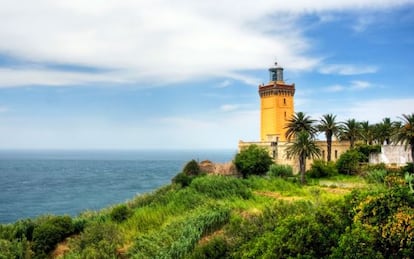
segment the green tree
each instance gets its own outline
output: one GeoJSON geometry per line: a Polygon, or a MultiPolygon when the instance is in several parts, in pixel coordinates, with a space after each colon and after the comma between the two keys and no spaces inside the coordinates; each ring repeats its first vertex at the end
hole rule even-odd
{"type": "Polygon", "coordinates": [[[331,153],[332,141],[332,137],[338,135],[340,128],[338,124],[335,120],[336,116],[332,114],[324,114],[320,120],[319,125],[318,123],[317,128],[320,132],[324,132],[326,137],[327,147],[327,162],[331,161],[331,153]]]}
{"type": "Polygon", "coordinates": [[[250,145],[235,156],[235,160],[234,162],[237,169],[243,176],[245,179],[249,175],[264,175],[269,170],[269,166],[273,163],[272,159],[269,155],[267,150],[256,145],[250,145]]]}
{"type": "Polygon", "coordinates": [[[348,140],[350,143],[350,147],[353,148],[356,141],[359,139],[360,135],[360,127],[361,129],[360,123],[359,123],[354,119],[348,119],[347,121],[343,122],[342,121],[341,134],[341,139],[348,140]]]}
{"type": "Polygon", "coordinates": [[[186,164],[183,169],[183,173],[189,176],[198,176],[201,172],[200,168],[197,162],[193,159],[186,164]]]}
{"type": "Polygon", "coordinates": [[[285,127],[287,130],[285,134],[286,137],[289,141],[296,136],[299,132],[304,131],[308,132],[308,133],[312,138],[317,133],[317,129],[313,125],[315,121],[305,114],[305,113],[301,112],[297,112],[287,123],[285,127]]]}
{"type": "Polygon", "coordinates": [[[385,118],[379,123],[378,124],[377,133],[377,137],[381,145],[385,142],[388,146],[390,144],[392,135],[393,135],[394,129],[394,124],[391,120],[389,117],[385,118]]]}
{"type": "Polygon", "coordinates": [[[369,124],[369,121],[364,121],[359,124],[361,125],[360,134],[361,138],[363,139],[365,144],[372,145],[375,137],[374,125],[369,124]]]}
{"type": "Polygon", "coordinates": [[[344,174],[349,174],[347,175],[356,174],[358,171],[359,163],[362,158],[362,156],[360,152],[357,151],[359,150],[351,149],[353,150],[349,150],[342,154],[336,162],[336,165],[339,173],[344,174]]]}
{"type": "Polygon", "coordinates": [[[414,162],[414,113],[410,114],[403,114],[402,117],[402,122],[401,126],[398,130],[396,135],[396,139],[397,143],[400,143],[405,144],[406,148],[409,147],[410,149],[412,162],[414,162]]]}
{"type": "Polygon", "coordinates": [[[320,156],[320,148],[316,144],[312,136],[306,131],[302,131],[296,134],[296,138],[294,141],[286,150],[287,155],[290,156],[296,157],[299,159],[299,163],[301,176],[301,183],[303,184],[305,183],[306,161],[307,158],[316,158],[320,156]]]}

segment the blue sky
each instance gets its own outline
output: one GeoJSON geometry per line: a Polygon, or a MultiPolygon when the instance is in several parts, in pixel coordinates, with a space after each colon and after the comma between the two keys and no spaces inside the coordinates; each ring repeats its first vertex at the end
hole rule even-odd
{"type": "Polygon", "coordinates": [[[227,148],[236,149],[239,140],[259,140],[259,100],[257,85],[268,82],[268,69],[276,61],[285,68],[285,81],[296,84],[295,110],[304,112],[316,119],[327,113],[336,114],[339,120],[353,118],[374,123],[387,116],[396,121],[401,114],[414,113],[414,0],[291,1],[284,3],[266,0],[250,1],[147,1],[55,1],[39,0],[35,1],[0,1],[0,149],[142,149],[177,148],[190,149],[227,148]]]}

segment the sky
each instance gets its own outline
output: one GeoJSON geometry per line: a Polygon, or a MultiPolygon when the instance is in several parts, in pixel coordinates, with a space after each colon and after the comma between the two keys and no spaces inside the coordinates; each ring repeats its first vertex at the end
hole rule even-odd
{"type": "Polygon", "coordinates": [[[230,0],[225,1],[163,0],[140,1],[136,0],[71,0],[0,0],[0,149],[237,149],[238,140],[251,141],[259,140],[259,104],[258,85],[269,81],[268,69],[277,61],[284,69],[284,78],[287,83],[296,83],[295,111],[302,111],[316,119],[327,113],[335,114],[340,122],[354,117],[358,121],[380,122],[385,116],[397,121],[402,114],[414,113],[414,0],[344,0],[284,1],[258,0],[254,1],[230,0]]]}

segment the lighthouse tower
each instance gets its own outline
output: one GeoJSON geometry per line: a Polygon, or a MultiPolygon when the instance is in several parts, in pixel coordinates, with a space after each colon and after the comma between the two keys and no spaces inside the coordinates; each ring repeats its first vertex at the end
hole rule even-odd
{"type": "Polygon", "coordinates": [[[261,120],[260,130],[261,142],[282,142],[286,141],[285,133],[286,131],[285,127],[287,121],[294,115],[294,104],[295,84],[286,84],[283,79],[283,68],[279,66],[275,62],[275,67],[269,68],[269,82],[266,84],[259,85],[260,105],[260,122],[261,120]]]}

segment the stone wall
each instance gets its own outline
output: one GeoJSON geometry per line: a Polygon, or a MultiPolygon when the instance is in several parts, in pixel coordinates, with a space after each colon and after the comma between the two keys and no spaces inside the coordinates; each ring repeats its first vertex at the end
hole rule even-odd
{"type": "Polygon", "coordinates": [[[369,162],[373,164],[376,164],[383,163],[387,165],[394,166],[404,166],[407,162],[412,162],[411,155],[409,149],[405,149],[405,146],[401,145],[385,145],[381,146],[381,153],[377,154],[371,154],[369,158],[369,162]]]}
{"type": "MultiPolygon", "coordinates": [[[[278,142],[276,145],[276,142],[249,142],[239,141],[239,152],[244,149],[253,144],[254,144],[267,149],[269,151],[269,155],[272,157],[276,164],[283,164],[292,166],[294,172],[299,172],[299,163],[297,158],[288,157],[286,154],[286,148],[291,144],[288,142],[278,142]]],[[[331,157],[332,161],[336,161],[340,156],[342,154],[348,150],[350,146],[348,141],[332,141],[332,152],[331,157]]],[[[318,159],[326,160],[327,154],[327,146],[326,141],[316,141],[316,143],[321,150],[321,157],[318,159]]],[[[308,159],[306,163],[306,169],[309,169],[313,161],[314,160],[308,159]]]]}
{"type": "Polygon", "coordinates": [[[238,172],[233,163],[234,162],[220,163],[214,163],[210,160],[206,160],[199,163],[199,164],[201,171],[208,174],[217,175],[238,176],[239,176],[238,172]]]}

